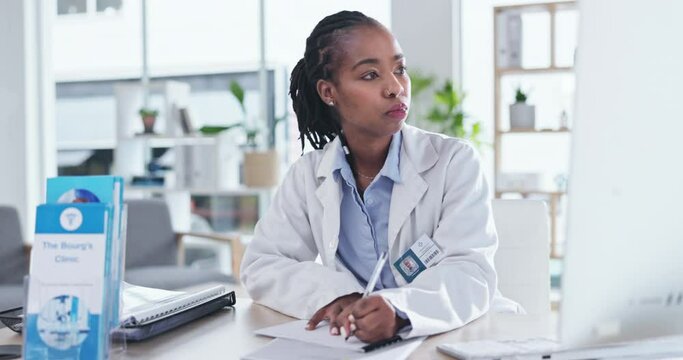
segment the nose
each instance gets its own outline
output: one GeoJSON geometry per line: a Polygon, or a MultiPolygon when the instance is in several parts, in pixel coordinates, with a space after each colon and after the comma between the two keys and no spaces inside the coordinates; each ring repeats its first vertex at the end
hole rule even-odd
{"type": "Polygon", "coordinates": [[[403,85],[396,76],[390,76],[384,91],[384,96],[391,98],[395,98],[399,96],[404,94],[405,90],[403,85]]]}

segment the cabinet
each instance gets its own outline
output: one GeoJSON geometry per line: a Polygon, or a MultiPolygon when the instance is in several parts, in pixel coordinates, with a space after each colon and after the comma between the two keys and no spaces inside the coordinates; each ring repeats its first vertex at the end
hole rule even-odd
{"type": "Polygon", "coordinates": [[[575,50],[578,13],[575,1],[494,7],[494,14],[494,184],[496,197],[526,197],[542,198],[548,200],[551,223],[551,258],[561,257],[561,210],[566,194],[571,126],[570,121],[573,114],[574,83],[573,64],[575,50]],[[535,106],[535,122],[533,126],[519,127],[511,126],[509,106],[515,102],[517,88],[528,93],[528,102],[535,106]]]}

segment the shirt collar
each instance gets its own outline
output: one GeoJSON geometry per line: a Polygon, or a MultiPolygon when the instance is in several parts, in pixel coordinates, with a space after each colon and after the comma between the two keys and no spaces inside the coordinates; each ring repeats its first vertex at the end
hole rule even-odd
{"type": "MultiPolygon", "coordinates": [[[[390,179],[395,183],[400,183],[401,180],[399,168],[400,162],[400,154],[402,138],[402,133],[399,131],[392,136],[392,139],[388,153],[384,164],[378,175],[384,176],[390,179]]],[[[342,173],[342,175],[350,174],[351,172],[350,166],[346,160],[342,147],[340,146],[336,152],[332,169],[333,173],[338,172],[342,173]]]]}

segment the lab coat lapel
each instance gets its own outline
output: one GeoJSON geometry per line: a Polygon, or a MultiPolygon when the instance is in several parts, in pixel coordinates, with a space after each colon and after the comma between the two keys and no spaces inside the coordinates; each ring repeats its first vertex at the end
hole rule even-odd
{"type": "Polygon", "coordinates": [[[393,187],[391,200],[388,230],[388,244],[390,250],[396,240],[400,229],[418,204],[428,189],[429,185],[420,174],[429,169],[436,163],[438,156],[433,146],[426,136],[423,136],[411,126],[405,125],[403,129],[403,142],[401,148],[400,162],[399,166],[401,179],[401,183],[395,183],[393,187]]]}
{"type": "Polygon", "coordinates": [[[323,180],[316,190],[316,195],[323,207],[322,222],[322,239],[325,253],[320,255],[322,256],[325,264],[334,264],[334,256],[337,250],[340,224],[341,189],[332,173],[332,168],[334,161],[334,156],[335,152],[339,146],[339,142],[336,138],[332,143],[328,144],[324,149],[324,153],[316,173],[317,178],[323,180]]]}

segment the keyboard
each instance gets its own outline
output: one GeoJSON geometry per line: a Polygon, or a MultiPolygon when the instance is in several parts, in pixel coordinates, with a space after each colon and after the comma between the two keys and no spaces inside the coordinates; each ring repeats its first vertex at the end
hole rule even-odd
{"type": "Polygon", "coordinates": [[[437,345],[437,349],[441,352],[454,358],[463,360],[506,359],[541,359],[564,360],[610,358],[645,358],[649,359],[658,358],[678,358],[683,359],[683,336],[676,336],[631,342],[580,348],[574,348],[564,347],[554,340],[545,338],[533,338],[517,340],[481,340],[437,345]]]}

